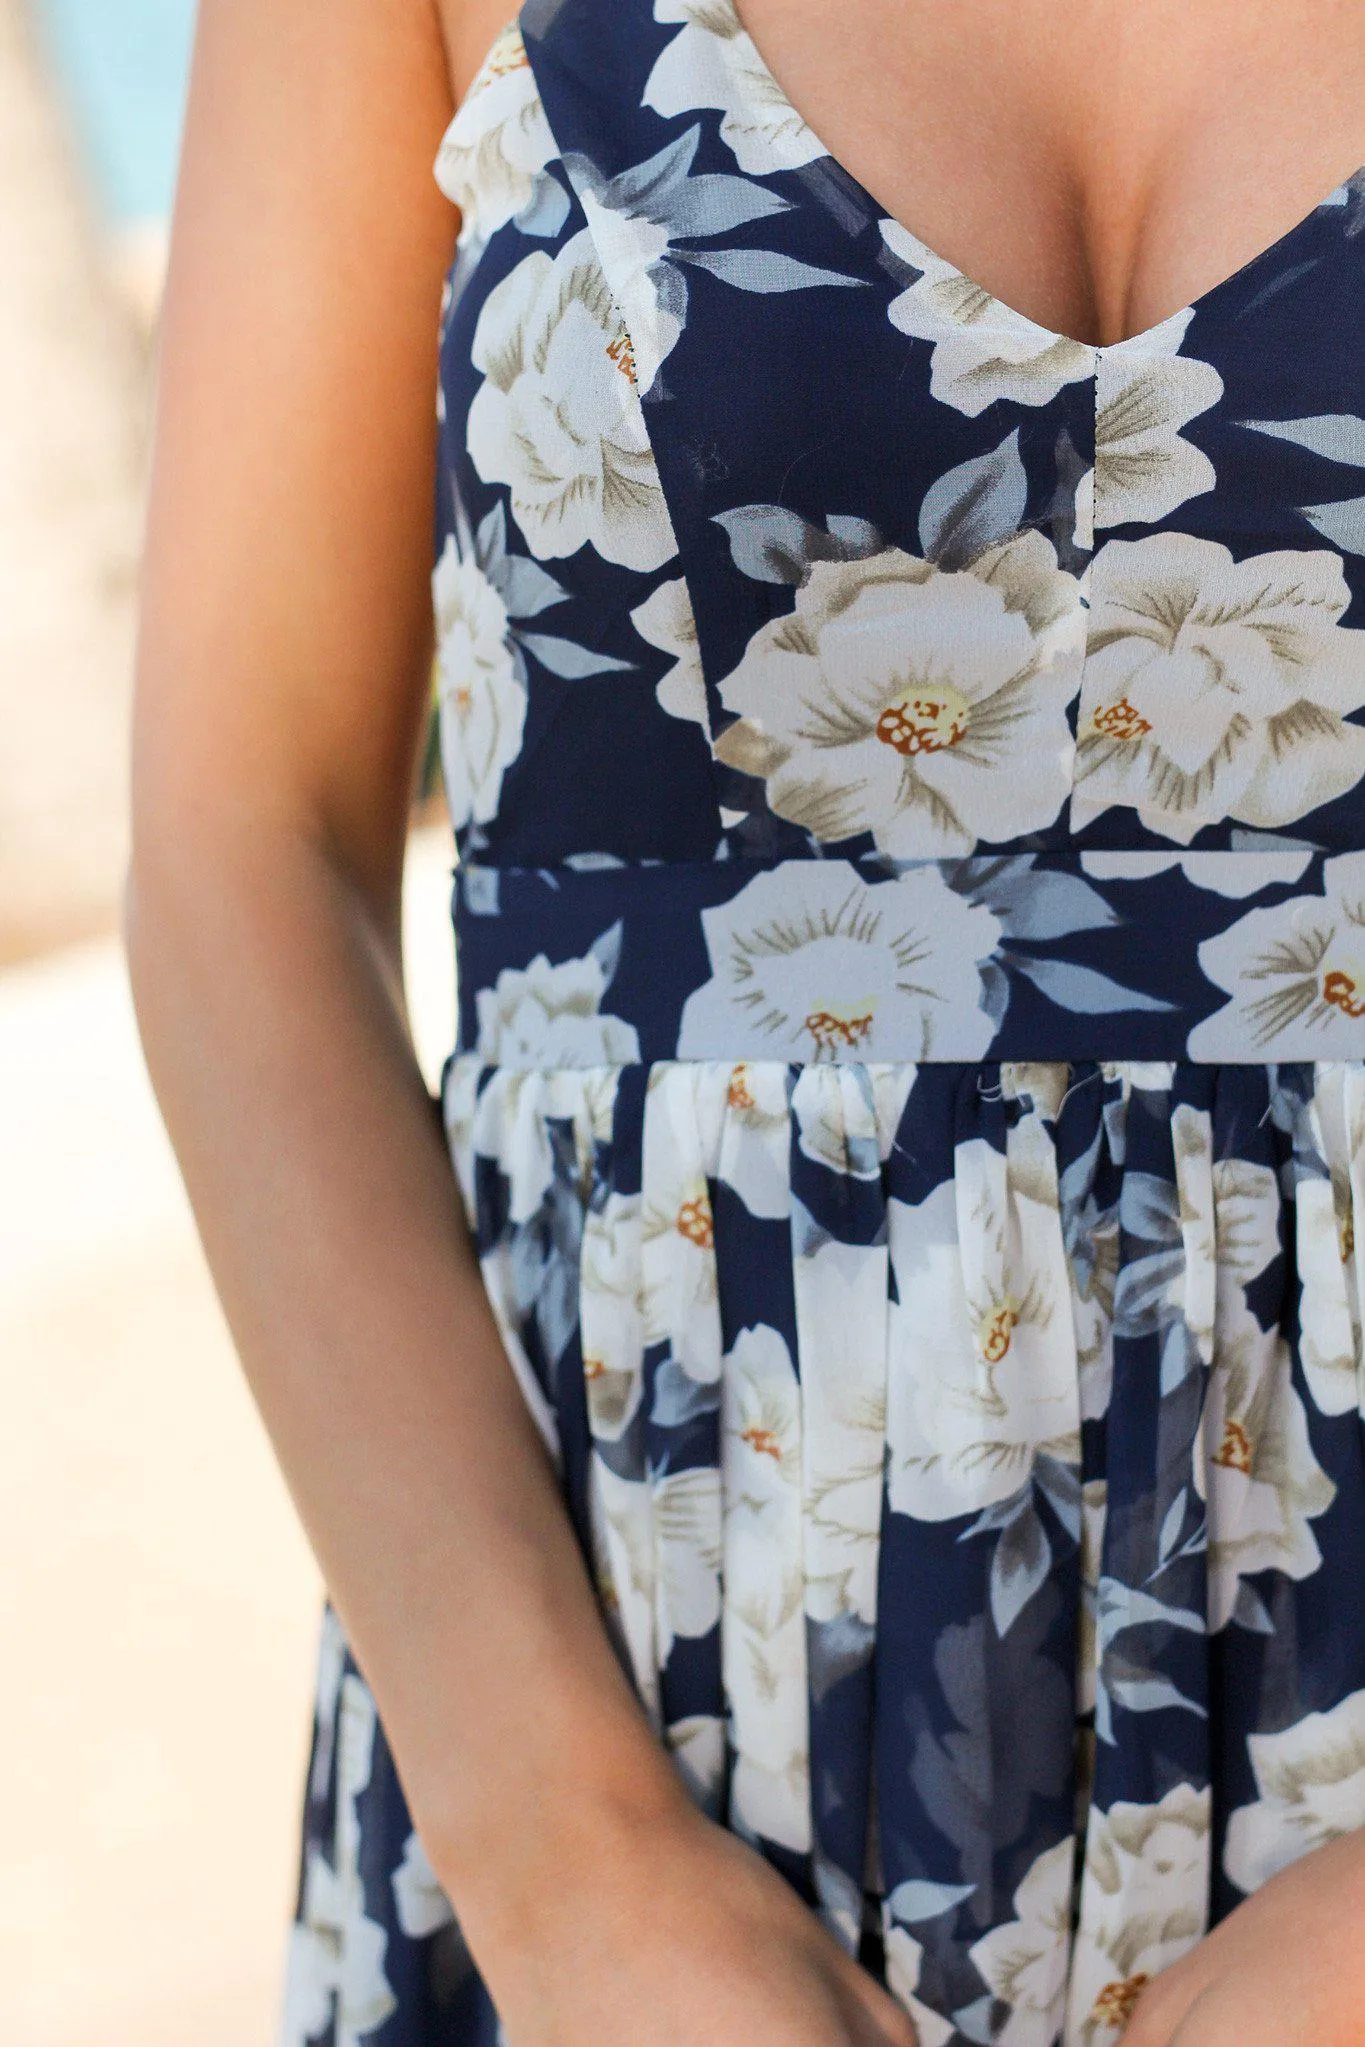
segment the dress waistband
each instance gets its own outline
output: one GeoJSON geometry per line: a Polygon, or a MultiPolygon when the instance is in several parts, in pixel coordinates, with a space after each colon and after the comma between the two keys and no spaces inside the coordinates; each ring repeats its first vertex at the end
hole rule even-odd
{"type": "Polygon", "coordinates": [[[456,872],[454,904],[460,983],[460,1048],[496,1065],[528,1067],[613,1065],[671,1059],[891,1062],[1097,1059],[1238,1063],[1365,1059],[1365,853],[1333,854],[1286,847],[1189,853],[1070,851],[906,863],[836,859],[635,864],[598,860],[535,870],[464,863],[456,872]]]}

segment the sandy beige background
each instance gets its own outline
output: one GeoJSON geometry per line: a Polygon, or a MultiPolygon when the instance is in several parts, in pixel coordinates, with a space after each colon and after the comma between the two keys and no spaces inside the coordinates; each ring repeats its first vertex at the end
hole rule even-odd
{"type": "MultiPolygon", "coordinates": [[[[4,2047],[267,2047],[272,2040],[286,1922],[291,1905],[319,1586],[232,1353],[142,1069],[113,921],[123,861],[125,756],[148,350],[100,248],[17,0],[0,0],[0,1410],[0,1643],[0,2040],[4,2047]]],[[[429,1073],[450,1041],[452,998],[445,833],[435,829],[414,842],[408,906],[415,1021],[429,1073]]]]}

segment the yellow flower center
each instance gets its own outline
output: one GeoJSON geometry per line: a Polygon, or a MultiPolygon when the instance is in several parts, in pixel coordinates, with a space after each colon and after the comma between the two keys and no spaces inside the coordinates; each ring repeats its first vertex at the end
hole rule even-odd
{"type": "Polygon", "coordinates": [[[683,1201],[675,1219],[675,1226],[679,1234],[699,1248],[709,1250],[714,1246],[714,1228],[709,1198],[705,1193],[683,1201]]]}
{"type": "Polygon", "coordinates": [[[1245,1428],[1233,1418],[1225,1421],[1223,1437],[1219,1449],[1212,1460],[1215,1464],[1247,1474],[1251,1473],[1253,1457],[1253,1443],[1245,1428]]]}
{"type": "Polygon", "coordinates": [[[870,1004],[853,1003],[841,1005],[832,1005],[810,1012],[805,1019],[805,1026],[819,1050],[829,1052],[851,1049],[869,1036],[874,1020],[874,1009],[870,1004]]]}
{"type": "Polygon", "coordinates": [[[1012,1332],[1018,1321],[1017,1311],[1013,1302],[1005,1301],[982,1320],[979,1337],[983,1358],[988,1362],[997,1363],[1006,1356],[1011,1346],[1012,1332]]]}
{"type": "Polygon", "coordinates": [[[603,1359],[595,1357],[585,1357],[583,1361],[583,1373],[585,1380],[590,1382],[604,1376],[607,1367],[603,1359]]]}
{"type": "Polygon", "coordinates": [[[1151,725],[1124,696],[1112,705],[1094,711],[1092,722],[1095,731],[1103,737],[1121,742],[1133,742],[1143,737],[1153,729],[1151,725]]]}
{"type": "Polygon", "coordinates": [[[748,1444],[759,1454],[768,1456],[780,1464],[782,1455],[779,1439],[773,1430],[754,1424],[742,1431],[741,1439],[748,1444]]]}
{"type": "Polygon", "coordinates": [[[929,689],[913,688],[891,699],[882,711],[875,729],[877,739],[905,757],[948,751],[966,736],[970,720],[970,708],[964,695],[948,683],[929,689]]]}
{"type": "Polygon", "coordinates": [[[1338,967],[1327,971],[1323,976],[1322,999],[1327,1005],[1339,1009],[1343,1014],[1352,1018],[1365,1017],[1365,977],[1354,971],[1338,967]]]}
{"type": "Polygon", "coordinates": [[[1102,1989],[1096,1999],[1090,2016],[1092,2023],[1108,2027],[1125,2027],[1132,2017],[1141,1994],[1150,1979],[1147,1973],[1139,1972],[1126,1979],[1112,1981],[1102,1989]]]}

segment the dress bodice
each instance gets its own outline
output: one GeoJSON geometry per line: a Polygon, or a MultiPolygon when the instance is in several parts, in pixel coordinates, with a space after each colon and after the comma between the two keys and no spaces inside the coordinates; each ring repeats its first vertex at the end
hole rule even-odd
{"type": "Polygon", "coordinates": [[[1206,1061],[1354,1057],[1365,1051],[1365,369],[1357,340],[1365,286],[1365,175],[1351,178],[1267,249],[1175,315],[1115,346],[1084,345],[1030,320],[982,289],[886,214],[799,118],[725,0],[531,0],[498,38],[448,131],[437,172],[464,215],[443,324],[437,606],[444,762],[462,863],[458,899],[466,1043],[492,1030],[536,969],[552,1011],[551,970],[580,1013],[589,983],[645,1056],[1063,1057],[1092,1052],[1206,1061]]]}

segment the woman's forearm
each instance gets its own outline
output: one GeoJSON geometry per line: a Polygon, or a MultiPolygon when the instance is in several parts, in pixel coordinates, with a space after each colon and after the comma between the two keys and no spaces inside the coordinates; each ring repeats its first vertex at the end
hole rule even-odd
{"type": "Polygon", "coordinates": [[[249,1381],[343,1622],[375,1691],[428,1853],[464,1911],[494,1913],[522,1889],[517,1842],[537,1839],[540,1868],[552,1829],[630,1822],[680,1794],[610,1650],[549,1462],[496,1333],[450,1167],[405,1028],[393,916],[379,912],[297,823],[245,815],[218,824],[161,818],[146,800],[128,894],[127,935],[136,1002],[148,1061],[249,1381]]]}

